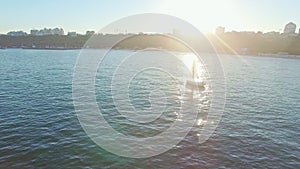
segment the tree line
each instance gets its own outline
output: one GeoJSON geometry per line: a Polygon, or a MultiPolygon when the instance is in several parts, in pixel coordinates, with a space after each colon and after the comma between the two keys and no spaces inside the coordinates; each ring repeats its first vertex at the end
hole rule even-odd
{"type": "MultiPolygon", "coordinates": [[[[65,36],[58,35],[38,36],[14,36],[0,35],[0,48],[17,48],[46,49],[50,48],[59,49],[78,49],[83,47],[92,48],[107,48],[112,46],[116,49],[142,49],[151,47],[156,48],[160,48],[178,51],[184,51],[189,50],[174,39],[172,40],[165,35],[157,34],[115,34],[117,35],[109,34],[104,35],[101,34],[92,36],[91,35],[65,36]],[[122,39],[124,39],[116,44],[114,44],[115,42],[122,39]]],[[[228,32],[223,34],[217,35],[209,34],[204,36],[209,41],[205,41],[203,37],[202,38],[189,36],[190,42],[195,42],[194,45],[198,45],[203,52],[209,52],[212,50],[207,43],[211,43],[216,51],[220,53],[226,53],[230,54],[234,53],[243,54],[261,54],[259,53],[275,54],[282,53],[294,55],[300,55],[300,35],[286,35],[282,34],[274,35],[267,35],[260,33],[229,32],[228,32]]]]}

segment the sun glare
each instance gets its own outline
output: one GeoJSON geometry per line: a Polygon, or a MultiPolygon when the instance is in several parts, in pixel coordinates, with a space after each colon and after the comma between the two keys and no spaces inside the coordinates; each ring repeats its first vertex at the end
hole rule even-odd
{"type": "Polygon", "coordinates": [[[191,74],[194,74],[194,72],[197,76],[195,80],[198,81],[196,80],[200,81],[203,80],[202,77],[205,70],[204,71],[203,66],[202,64],[196,56],[197,55],[191,54],[184,54],[186,55],[182,55],[180,58],[185,65],[189,70],[191,74]]]}
{"type": "Polygon", "coordinates": [[[241,21],[236,2],[233,0],[225,0],[227,1],[219,0],[188,0],[184,1],[176,0],[165,0],[160,4],[158,6],[158,11],[162,13],[170,14],[184,19],[198,27],[201,31],[206,32],[212,32],[217,26],[222,25],[228,25],[228,23],[236,22],[234,23],[238,25],[241,21]]]}
{"type": "Polygon", "coordinates": [[[185,65],[186,67],[190,69],[191,72],[192,70],[193,63],[196,59],[196,56],[192,54],[187,54],[183,55],[181,59],[185,65]]]}

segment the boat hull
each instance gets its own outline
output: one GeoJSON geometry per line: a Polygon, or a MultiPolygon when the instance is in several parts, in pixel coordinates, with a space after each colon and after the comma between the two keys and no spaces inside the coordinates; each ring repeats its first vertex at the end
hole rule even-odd
{"type": "Polygon", "coordinates": [[[185,86],[187,88],[193,90],[203,90],[204,89],[204,85],[203,82],[198,82],[190,80],[187,80],[185,86]]]}

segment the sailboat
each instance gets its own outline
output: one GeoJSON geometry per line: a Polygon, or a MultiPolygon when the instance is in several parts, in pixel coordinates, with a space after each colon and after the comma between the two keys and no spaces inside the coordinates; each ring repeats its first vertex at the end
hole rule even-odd
{"type": "Polygon", "coordinates": [[[197,66],[195,60],[193,61],[192,72],[192,77],[191,79],[187,79],[185,85],[186,88],[193,90],[203,90],[204,88],[204,84],[202,80],[201,82],[198,76],[197,66]]]}

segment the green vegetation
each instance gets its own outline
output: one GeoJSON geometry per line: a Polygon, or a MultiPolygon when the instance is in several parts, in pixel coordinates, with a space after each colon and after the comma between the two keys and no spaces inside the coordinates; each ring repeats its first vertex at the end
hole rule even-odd
{"type": "Polygon", "coordinates": [[[289,35],[281,34],[271,35],[267,35],[260,33],[250,33],[234,32],[225,33],[219,36],[218,39],[215,35],[210,35],[209,38],[212,42],[218,51],[226,53],[233,53],[226,45],[227,45],[231,48],[238,53],[243,54],[243,53],[248,54],[255,54],[264,53],[271,54],[284,53],[294,55],[300,55],[300,35],[289,35]]]}
{"type": "MultiPolygon", "coordinates": [[[[78,49],[83,47],[88,40],[87,48],[107,48],[112,46],[114,42],[123,39],[125,39],[114,46],[115,49],[133,49],[156,48],[160,48],[181,51],[185,51],[188,49],[175,40],[169,38],[165,35],[155,34],[149,35],[143,34],[135,35],[131,34],[125,35],[121,34],[115,35],[103,35],[102,34],[93,36],[90,40],[91,35],[66,36],[51,35],[47,36],[14,36],[0,35],[0,48],[19,48],[42,49],[78,49]]],[[[235,32],[229,32],[217,36],[211,34],[206,36],[218,52],[232,54],[230,53],[249,54],[276,54],[281,53],[295,55],[300,55],[300,35],[295,35],[273,34],[271,35],[259,33],[235,32]]],[[[196,45],[200,44],[202,52],[208,52],[212,51],[208,47],[207,41],[196,39],[199,37],[187,37],[196,45]]]]}
{"type": "Polygon", "coordinates": [[[81,48],[89,38],[91,36],[79,36],[75,37],[67,36],[52,35],[42,36],[13,36],[1,35],[0,38],[0,45],[1,47],[10,48],[42,48],[40,49],[47,48],[81,48]]]}

